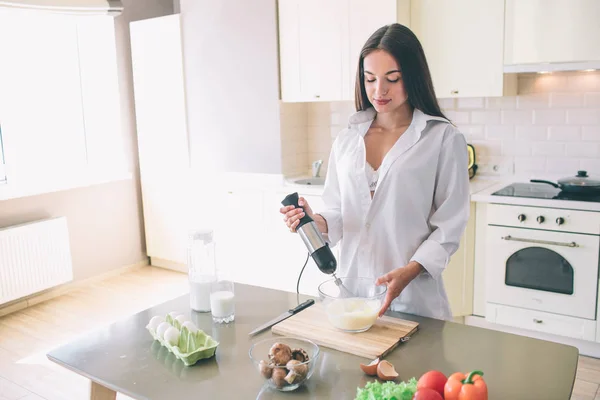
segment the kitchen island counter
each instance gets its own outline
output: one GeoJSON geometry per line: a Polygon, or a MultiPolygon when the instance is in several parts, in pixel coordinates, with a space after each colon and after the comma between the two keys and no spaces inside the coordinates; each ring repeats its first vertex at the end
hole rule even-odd
{"type": "MultiPolygon", "coordinates": [[[[358,365],[369,360],[323,347],[314,374],[306,385],[293,392],[281,393],[263,387],[264,381],[248,358],[248,351],[252,343],[274,335],[268,330],[251,338],[247,335],[252,329],[308,298],[292,293],[245,285],[236,284],[236,322],[226,325],[214,325],[209,314],[190,312],[189,297],[185,295],[138,313],[54,350],[47,354],[50,360],[92,380],[92,399],[113,399],[116,391],[137,399],[165,399],[188,398],[219,399],[354,399],[357,389],[374,379],[364,375],[358,365]],[[186,367],[151,337],[145,326],[154,315],[164,316],[171,311],[183,312],[200,328],[220,342],[215,357],[202,361],[191,367],[186,367]]],[[[448,375],[457,371],[481,370],[488,385],[489,399],[569,399],[574,383],[579,351],[574,347],[481,328],[400,313],[388,313],[388,315],[418,322],[419,328],[412,338],[395,349],[386,359],[394,364],[402,380],[418,377],[428,370],[437,369],[448,375]]]]}

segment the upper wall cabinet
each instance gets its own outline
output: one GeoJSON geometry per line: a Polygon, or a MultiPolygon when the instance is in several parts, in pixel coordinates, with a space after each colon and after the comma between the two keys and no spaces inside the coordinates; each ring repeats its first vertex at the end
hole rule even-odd
{"type": "Polygon", "coordinates": [[[279,0],[279,36],[281,91],[281,100],[289,102],[337,101],[354,99],[354,85],[358,56],[364,43],[374,31],[384,25],[404,19],[403,15],[408,13],[407,0],[378,0],[377,6],[367,0],[279,0]]]}
{"type": "Polygon", "coordinates": [[[343,0],[331,0],[327,1],[313,0],[280,0],[279,7],[280,56],[282,98],[287,101],[333,101],[341,98],[342,94],[343,23],[345,18],[341,18],[339,14],[348,11],[342,6],[343,0]]]}
{"type": "Polygon", "coordinates": [[[508,85],[509,76],[506,81],[503,73],[504,7],[504,0],[444,0],[411,0],[411,28],[420,40],[427,58],[437,97],[441,98],[454,97],[474,97],[497,96],[513,94],[515,88],[508,85]]]}
{"type": "Polygon", "coordinates": [[[532,64],[553,63],[577,63],[582,65],[578,68],[584,69],[586,63],[600,61],[600,0],[506,0],[505,43],[504,63],[507,71],[522,72],[556,69],[572,69],[567,66],[556,68],[547,68],[543,66],[535,66],[532,64]],[[527,64],[531,65],[528,70],[527,64]]]}
{"type": "MultiPolygon", "coordinates": [[[[353,100],[356,76],[358,67],[358,61],[362,48],[370,36],[378,29],[386,25],[397,22],[408,24],[408,21],[401,21],[403,14],[398,17],[398,10],[401,10],[404,5],[408,5],[408,2],[402,3],[397,3],[396,0],[378,0],[376,3],[371,0],[350,0],[347,2],[348,10],[348,33],[349,59],[343,64],[348,66],[348,77],[343,88],[343,99],[353,100]]],[[[406,15],[410,8],[406,7],[406,15]]]]}

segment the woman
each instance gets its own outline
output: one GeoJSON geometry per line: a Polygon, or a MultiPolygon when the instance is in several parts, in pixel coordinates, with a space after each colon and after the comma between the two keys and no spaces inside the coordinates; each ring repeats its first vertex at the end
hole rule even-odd
{"type": "MultiPolygon", "coordinates": [[[[348,127],[339,134],[332,147],[323,195],[325,209],[316,215],[303,198],[298,204],[313,218],[332,246],[340,242],[339,276],[372,277],[378,285],[387,284],[387,295],[379,315],[388,309],[441,319],[451,319],[452,315],[443,283],[442,274],[451,256],[457,249],[469,216],[469,189],[467,145],[464,136],[444,116],[437,102],[424,52],[416,36],[405,26],[394,24],[379,29],[368,39],[359,56],[355,90],[356,113],[350,117],[348,127]]],[[[280,208],[285,222],[293,233],[304,212],[291,206],[280,208]]]]}

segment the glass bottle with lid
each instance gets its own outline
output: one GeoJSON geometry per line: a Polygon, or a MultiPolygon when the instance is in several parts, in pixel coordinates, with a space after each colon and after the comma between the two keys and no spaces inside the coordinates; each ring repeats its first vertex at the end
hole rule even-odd
{"type": "Polygon", "coordinates": [[[187,258],[189,282],[190,286],[190,306],[192,310],[199,312],[211,312],[211,307],[210,303],[211,285],[217,280],[217,274],[215,258],[215,249],[214,234],[212,230],[208,229],[198,229],[190,232],[188,238],[187,258]]]}

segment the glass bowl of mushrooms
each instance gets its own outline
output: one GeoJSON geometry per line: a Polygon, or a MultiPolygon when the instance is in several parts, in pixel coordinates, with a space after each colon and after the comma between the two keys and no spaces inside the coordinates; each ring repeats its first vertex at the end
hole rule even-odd
{"type": "Polygon", "coordinates": [[[249,352],[249,356],[256,368],[258,372],[266,381],[268,386],[279,391],[292,391],[298,388],[312,376],[320,351],[319,347],[311,341],[303,339],[290,337],[277,336],[259,341],[251,345],[249,352]]]}

